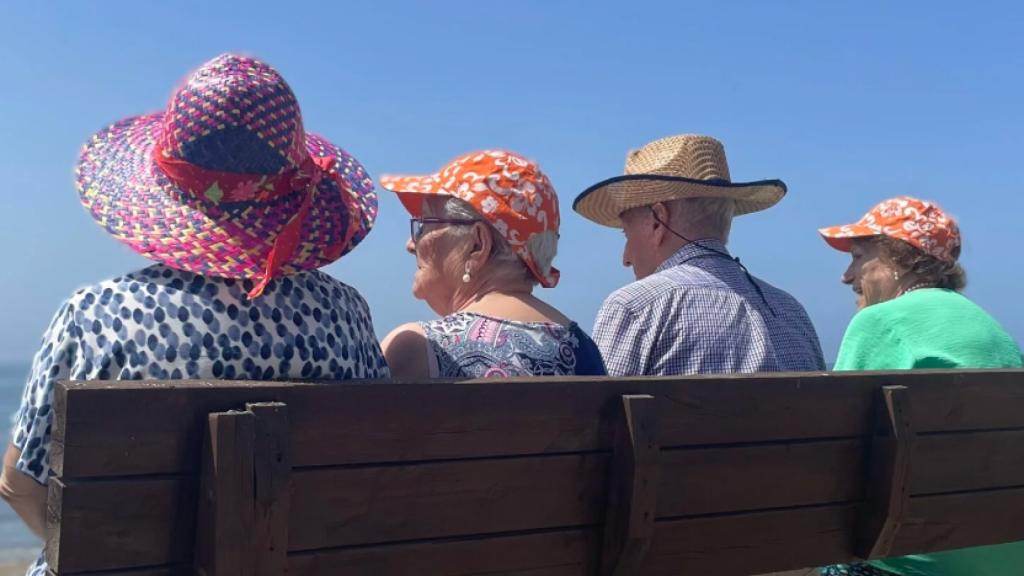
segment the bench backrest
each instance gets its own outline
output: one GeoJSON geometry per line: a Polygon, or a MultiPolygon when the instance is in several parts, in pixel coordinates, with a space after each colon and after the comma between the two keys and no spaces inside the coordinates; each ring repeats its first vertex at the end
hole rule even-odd
{"type": "Polygon", "coordinates": [[[546,576],[613,574],[756,574],[830,564],[859,558],[902,555],[1024,540],[1024,371],[989,371],[746,375],[683,378],[498,380],[430,383],[73,382],[59,384],[52,431],[54,479],[50,482],[48,559],[54,574],[67,575],[117,569],[148,576],[192,573],[194,566],[207,574],[309,574],[455,576],[486,573],[546,576]]]}

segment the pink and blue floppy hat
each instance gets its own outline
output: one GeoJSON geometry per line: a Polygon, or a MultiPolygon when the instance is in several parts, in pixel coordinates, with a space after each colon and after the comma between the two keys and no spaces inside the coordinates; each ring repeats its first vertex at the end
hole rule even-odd
{"type": "Polygon", "coordinates": [[[84,206],[100,225],[139,254],[170,267],[207,276],[253,280],[256,286],[249,295],[256,298],[271,279],[323,267],[353,250],[371,232],[377,213],[377,198],[371,178],[352,156],[324,138],[305,132],[296,96],[277,71],[261,61],[228,53],[211,60],[194,73],[176,93],[165,111],[122,120],[97,134],[84,146],[76,171],[76,182],[84,206]]]}

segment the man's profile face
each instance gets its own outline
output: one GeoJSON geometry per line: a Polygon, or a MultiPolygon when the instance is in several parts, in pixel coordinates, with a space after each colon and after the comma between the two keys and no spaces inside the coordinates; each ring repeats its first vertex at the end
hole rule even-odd
{"type": "Polygon", "coordinates": [[[657,255],[660,235],[656,233],[657,224],[649,207],[639,207],[628,210],[621,215],[625,244],[623,252],[623,265],[632,268],[636,279],[640,280],[654,273],[661,264],[657,255]]]}

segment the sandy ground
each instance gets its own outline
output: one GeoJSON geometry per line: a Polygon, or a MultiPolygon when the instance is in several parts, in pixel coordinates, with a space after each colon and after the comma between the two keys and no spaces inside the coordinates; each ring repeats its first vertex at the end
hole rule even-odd
{"type": "Polygon", "coordinates": [[[30,562],[0,562],[0,576],[24,576],[30,562]]]}

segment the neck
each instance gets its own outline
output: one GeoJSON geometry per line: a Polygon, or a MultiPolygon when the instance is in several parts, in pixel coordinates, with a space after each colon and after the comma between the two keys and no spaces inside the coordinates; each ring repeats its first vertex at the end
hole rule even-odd
{"type": "Polygon", "coordinates": [[[710,236],[687,236],[687,238],[692,238],[692,242],[684,238],[673,236],[661,248],[659,256],[662,262],[666,261],[682,249],[692,244],[700,245],[705,244],[709,241],[715,241],[722,242],[721,239],[710,236]]]}
{"type": "Polygon", "coordinates": [[[452,298],[450,309],[452,313],[463,312],[478,308],[486,301],[504,297],[511,298],[520,298],[532,296],[532,287],[528,283],[514,284],[510,285],[503,281],[501,287],[491,279],[484,279],[478,280],[474,279],[458,288],[452,298]]]}

